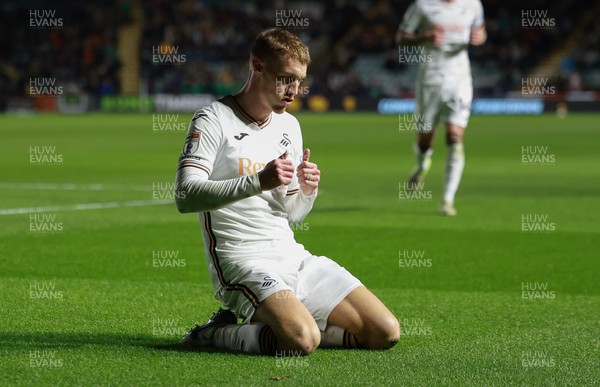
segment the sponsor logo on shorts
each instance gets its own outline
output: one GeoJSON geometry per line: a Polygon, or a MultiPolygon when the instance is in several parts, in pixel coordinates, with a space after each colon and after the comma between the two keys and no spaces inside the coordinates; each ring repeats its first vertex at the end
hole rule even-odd
{"type": "Polygon", "coordinates": [[[262,290],[271,288],[277,284],[279,282],[275,279],[267,276],[265,278],[264,276],[264,281],[262,284],[260,289],[262,290]]]}

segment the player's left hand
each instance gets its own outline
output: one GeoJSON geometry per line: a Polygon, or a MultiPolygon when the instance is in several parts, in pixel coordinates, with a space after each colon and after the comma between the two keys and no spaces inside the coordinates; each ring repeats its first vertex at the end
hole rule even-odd
{"type": "Polygon", "coordinates": [[[309,162],[310,152],[308,148],[304,150],[302,161],[297,168],[297,175],[298,179],[302,192],[306,195],[311,195],[317,190],[320,179],[320,171],[316,163],[309,162]]]}
{"type": "Polygon", "coordinates": [[[476,46],[481,45],[486,41],[487,35],[485,29],[485,28],[482,24],[482,26],[474,28],[471,30],[470,39],[470,44],[474,45],[476,46]]]}

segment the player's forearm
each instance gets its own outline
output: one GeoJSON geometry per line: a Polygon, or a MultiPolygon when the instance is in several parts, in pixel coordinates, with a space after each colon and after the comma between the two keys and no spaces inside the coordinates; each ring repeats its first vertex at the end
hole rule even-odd
{"type": "Polygon", "coordinates": [[[288,222],[293,225],[300,223],[308,214],[311,210],[313,206],[315,200],[317,196],[317,190],[312,195],[308,196],[303,194],[301,189],[299,189],[297,194],[286,197],[285,201],[285,205],[288,216],[288,222]]]}
{"type": "Polygon", "coordinates": [[[176,203],[179,211],[183,213],[211,211],[225,206],[236,201],[250,197],[255,195],[261,193],[260,184],[257,175],[244,176],[237,178],[226,180],[216,181],[201,179],[197,175],[187,176],[182,172],[178,171],[175,192],[176,203]]]}

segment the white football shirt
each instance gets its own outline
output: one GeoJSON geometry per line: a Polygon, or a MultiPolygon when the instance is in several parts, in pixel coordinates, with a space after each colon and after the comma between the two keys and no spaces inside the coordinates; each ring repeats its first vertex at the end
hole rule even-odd
{"type": "MultiPolygon", "coordinates": [[[[295,244],[293,232],[288,224],[300,221],[310,210],[317,193],[307,197],[301,192],[295,172],[292,183],[287,187],[261,192],[257,174],[266,164],[287,152],[295,169],[301,161],[303,152],[300,125],[295,117],[286,112],[281,114],[273,113],[262,123],[255,122],[241,107],[233,96],[227,96],[197,111],[189,127],[185,145],[178,166],[178,184],[185,182],[193,184],[199,181],[231,181],[223,196],[239,195],[235,200],[225,200],[224,204],[206,205],[213,208],[202,209],[199,214],[206,248],[210,249],[210,244],[221,244],[225,242],[239,243],[277,240],[295,244]]],[[[182,199],[197,208],[197,194],[182,199]]]]}
{"type": "Polygon", "coordinates": [[[483,14],[483,8],[480,0],[454,0],[450,2],[439,0],[418,0],[410,5],[404,16],[400,29],[409,33],[416,33],[420,30],[431,30],[435,24],[444,27],[444,34],[443,41],[440,47],[435,47],[431,40],[423,44],[424,49],[423,53],[431,59],[420,64],[418,80],[422,84],[438,84],[453,82],[462,79],[466,76],[471,77],[471,72],[467,49],[470,39],[471,29],[482,26],[484,21],[483,14]]]}

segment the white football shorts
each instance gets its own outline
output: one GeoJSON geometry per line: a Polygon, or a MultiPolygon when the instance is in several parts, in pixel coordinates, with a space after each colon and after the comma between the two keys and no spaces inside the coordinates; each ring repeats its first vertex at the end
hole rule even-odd
{"type": "Polygon", "coordinates": [[[427,131],[434,130],[438,123],[442,122],[457,125],[466,129],[469,120],[473,93],[472,82],[471,76],[464,76],[458,80],[445,82],[442,84],[422,84],[417,81],[416,94],[416,104],[415,113],[419,131],[427,131]]]}
{"type": "Polygon", "coordinates": [[[283,245],[280,241],[265,242],[241,243],[236,244],[224,242],[216,249],[217,263],[210,257],[209,270],[215,286],[215,298],[237,315],[250,322],[255,309],[265,298],[283,290],[290,290],[308,310],[315,320],[320,330],[325,330],[330,312],[352,291],[363,284],[360,281],[333,260],[323,256],[316,256],[305,250],[303,246],[296,243],[283,245]]]}

